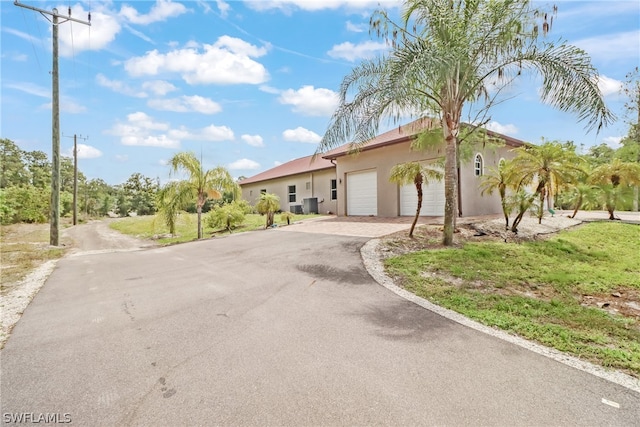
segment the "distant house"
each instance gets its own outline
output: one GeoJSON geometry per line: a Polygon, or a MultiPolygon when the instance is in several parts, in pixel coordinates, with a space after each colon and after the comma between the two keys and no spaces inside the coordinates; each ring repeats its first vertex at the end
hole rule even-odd
{"type": "Polygon", "coordinates": [[[279,197],[282,210],[291,212],[336,213],[337,209],[337,187],[335,166],[330,160],[317,156],[308,156],[293,160],[243,180],[239,183],[242,189],[242,197],[254,205],[259,198],[261,193],[273,193],[279,197]],[[305,200],[307,209],[305,209],[305,200]]]}
{"type": "MultiPolygon", "coordinates": [[[[323,204],[320,212],[330,211],[342,216],[378,216],[383,217],[414,216],[417,205],[417,195],[414,185],[400,186],[389,181],[391,168],[397,164],[412,161],[431,163],[444,156],[444,142],[428,150],[416,151],[410,150],[411,142],[428,122],[424,120],[410,123],[381,134],[364,144],[354,154],[349,143],[328,152],[310,164],[311,156],[289,162],[242,181],[243,197],[251,202],[264,190],[280,195],[283,210],[287,208],[287,203],[299,203],[300,197],[317,197],[323,204]],[[305,193],[300,192],[299,187],[306,189],[305,193]]],[[[499,195],[482,195],[480,189],[481,177],[492,167],[497,167],[501,160],[514,158],[513,148],[525,145],[522,141],[487,130],[488,135],[502,140],[505,145],[497,147],[479,142],[473,147],[472,156],[468,161],[462,161],[459,170],[459,199],[458,210],[461,217],[502,213],[499,195]]],[[[442,216],[444,212],[444,181],[433,182],[423,187],[423,205],[421,211],[421,216],[442,216]]]]}

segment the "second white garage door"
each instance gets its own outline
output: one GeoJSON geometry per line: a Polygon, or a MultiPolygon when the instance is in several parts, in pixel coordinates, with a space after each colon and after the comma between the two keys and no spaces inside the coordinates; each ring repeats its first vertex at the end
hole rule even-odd
{"type": "Polygon", "coordinates": [[[374,169],[368,171],[352,173],[347,174],[347,185],[346,189],[347,195],[347,215],[377,215],[377,173],[374,169]]]}
{"type": "MultiPolygon", "coordinates": [[[[444,186],[444,181],[439,182],[435,181],[427,185],[423,185],[423,201],[420,216],[444,216],[445,197],[444,186]]],[[[414,184],[400,187],[400,216],[414,216],[417,208],[417,192],[414,184]]]]}

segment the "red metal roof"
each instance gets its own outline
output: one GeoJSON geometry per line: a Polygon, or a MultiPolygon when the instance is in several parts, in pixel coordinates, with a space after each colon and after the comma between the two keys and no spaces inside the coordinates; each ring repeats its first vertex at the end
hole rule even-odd
{"type": "MultiPolygon", "coordinates": [[[[439,123],[435,120],[427,118],[421,118],[405,125],[403,125],[381,134],[374,138],[357,147],[350,143],[345,144],[323,154],[322,157],[326,159],[333,159],[360,151],[365,151],[384,146],[408,141],[423,130],[433,128],[440,127],[439,123]]],[[[489,136],[503,139],[507,145],[516,147],[524,145],[527,143],[516,139],[490,130],[485,130],[489,136]]],[[[461,126],[472,126],[462,122],[461,126]]]]}
{"type": "Polygon", "coordinates": [[[242,180],[239,184],[242,185],[259,182],[267,180],[305,173],[336,167],[330,160],[318,156],[314,159],[312,155],[290,161],[260,173],[254,176],[242,180]]]}

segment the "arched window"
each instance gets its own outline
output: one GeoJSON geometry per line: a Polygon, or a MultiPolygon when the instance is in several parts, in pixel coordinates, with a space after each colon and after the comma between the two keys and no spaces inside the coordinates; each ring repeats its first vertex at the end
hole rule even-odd
{"type": "Polygon", "coordinates": [[[483,175],[484,163],[482,156],[478,153],[475,157],[474,164],[474,172],[475,176],[481,176],[483,175]]]}

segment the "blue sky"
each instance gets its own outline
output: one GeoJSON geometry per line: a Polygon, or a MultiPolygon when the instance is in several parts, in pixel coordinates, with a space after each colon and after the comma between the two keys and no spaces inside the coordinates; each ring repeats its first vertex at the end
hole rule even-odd
{"type": "MultiPolygon", "coordinates": [[[[20,1],[25,4],[66,14],[70,6],[73,18],[86,19],[91,11],[92,27],[70,22],[60,25],[61,153],[70,156],[74,134],[82,135],[78,165],[88,178],[101,178],[111,184],[123,183],[134,171],[166,182],[170,175],[166,161],[177,151],[193,151],[202,155],[204,167],[226,166],[234,176],[250,176],[284,162],[313,153],[336,105],[335,92],[343,78],[361,58],[380,54],[386,46],[368,34],[369,18],[379,3],[397,17],[399,1],[338,0],[210,1],[67,1],[20,1]]],[[[537,96],[539,82],[531,78],[522,79],[506,93],[510,99],[492,109],[489,128],[526,141],[571,140],[587,148],[604,142],[614,147],[629,128],[624,122],[623,99],[618,90],[627,73],[640,64],[640,1],[570,1],[556,0],[559,11],[549,38],[562,38],[588,51],[601,76],[600,85],[609,107],[617,114],[619,121],[598,133],[587,133],[573,115],[556,111],[540,103],[537,96]]],[[[40,150],[51,154],[51,25],[42,15],[4,0],[0,2],[1,34],[1,137],[10,139],[26,150],[40,150]]]]}

